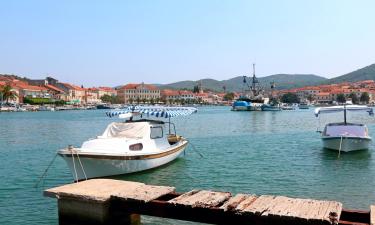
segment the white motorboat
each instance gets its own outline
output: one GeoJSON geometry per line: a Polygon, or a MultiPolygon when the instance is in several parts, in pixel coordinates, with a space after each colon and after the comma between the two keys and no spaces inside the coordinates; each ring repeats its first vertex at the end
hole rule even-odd
{"type": "Polygon", "coordinates": [[[369,107],[365,106],[353,105],[343,105],[345,106],[340,106],[324,107],[315,109],[315,114],[318,118],[318,115],[323,113],[327,113],[344,112],[344,122],[336,123],[328,123],[325,127],[323,132],[321,136],[324,148],[336,150],[340,151],[345,152],[368,149],[372,139],[369,135],[367,126],[365,124],[355,123],[348,123],[346,116],[348,111],[363,111],[367,112],[371,115],[373,115],[373,109],[369,107]]]}
{"type": "Polygon", "coordinates": [[[176,134],[174,124],[170,122],[170,118],[173,117],[192,114],[198,110],[196,108],[188,107],[136,107],[132,106],[121,111],[117,110],[107,113],[108,117],[118,116],[127,120],[124,122],[114,122],[108,125],[103,134],[92,140],[85,141],[80,148],[70,147],[58,151],[58,153],[66,162],[72,173],[75,180],[81,180],[90,178],[116,175],[137,172],[157,167],[170,162],[178,157],[184,150],[187,146],[188,142],[185,138],[176,134]],[[133,120],[133,118],[141,116],[153,116],[161,118],[169,118],[169,122],[165,122],[161,120],[155,120],[143,119],[133,120]]]}
{"type": "Polygon", "coordinates": [[[309,109],[309,105],[305,102],[303,102],[299,104],[298,107],[300,109],[309,109]]]}

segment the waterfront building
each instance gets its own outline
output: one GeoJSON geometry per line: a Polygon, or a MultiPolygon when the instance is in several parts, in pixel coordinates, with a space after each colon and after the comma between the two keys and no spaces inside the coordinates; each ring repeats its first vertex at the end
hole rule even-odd
{"type": "Polygon", "coordinates": [[[96,88],[89,88],[85,89],[85,99],[84,99],[86,104],[95,104],[100,103],[102,102],[100,98],[98,98],[98,89],[96,88]]]}
{"type": "Polygon", "coordinates": [[[130,104],[134,102],[153,101],[159,100],[161,98],[161,94],[160,89],[153,85],[141,83],[142,84],[128,84],[121,87],[117,89],[117,94],[122,101],[126,104],[130,104]]]}
{"type": "Polygon", "coordinates": [[[99,87],[97,88],[98,90],[98,97],[99,99],[105,95],[114,96],[118,95],[117,94],[117,91],[114,89],[110,87],[99,87]]]}
{"type": "Polygon", "coordinates": [[[321,92],[315,95],[315,101],[320,104],[331,104],[333,100],[332,99],[330,95],[330,93],[326,92],[321,92]]]}
{"type": "Polygon", "coordinates": [[[195,96],[199,102],[203,103],[207,103],[212,104],[213,102],[214,101],[210,98],[208,93],[196,93],[195,96]]]}
{"type": "Polygon", "coordinates": [[[18,96],[18,101],[19,103],[23,103],[24,98],[51,98],[51,96],[48,92],[48,90],[47,88],[38,86],[30,85],[27,83],[23,81],[17,80],[13,80],[13,81],[8,84],[16,91],[16,92],[18,96]]]}
{"type": "Polygon", "coordinates": [[[63,90],[67,93],[66,98],[67,99],[62,99],[72,104],[81,104],[86,103],[86,90],[85,88],[74,85],[67,83],[62,83],[60,82],[55,85],[59,86],[57,87],[63,90]]]}
{"type": "Polygon", "coordinates": [[[284,94],[289,92],[294,93],[299,97],[300,101],[306,101],[309,99],[313,99],[316,103],[321,104],[325,103],[330,104],[336,102],[338,94],[343,94],[346,98],[351,101],[350,96],[354,93],[359,100],[361,95],[366,92],[370,98],[370,103],[375,102],[375,81],[371,80],[366,80],[364,81],[355,82],[353,83],[345,82],[337,84],[311,86],[286,90],[278,91],[278,97],[280,97],[284,94]]]}
{"type": "Polygon", "coordinates": [[[195,96],[193,92],[192,91],[182,90],[171,90],[167,89],[161,91],[161,98],[166,101],[168,102],[172,102],[177,100],[180,101],[182,100],[186,102],[190,102],[194,100],[195,100],[195,96]]]}
{"type": "Polygon", "coordinates": [[[45,79],[29,79],[25,78],[25,81],[31,85],[38,86],[51,85],[56,85],[58,82],[58,80],[54,78],[50,77],[46,77],[45,79]]]}
{"type": "Polygon", "coordinates": [[[51,98],[58,100],[63,100],[67,98],[66,93],[61,89],[57,87],[50,84],[47,84],[43,86],[48,90],[46,91],[50,94],[51,98]]]}

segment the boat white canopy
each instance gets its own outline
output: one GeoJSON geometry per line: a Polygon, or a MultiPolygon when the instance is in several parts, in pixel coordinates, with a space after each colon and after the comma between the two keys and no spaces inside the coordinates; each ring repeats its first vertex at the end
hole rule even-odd
{"type": "Polygon", "coordinates": [[[315,116],[317,117],[320,115],[318,114],[332,113],[348,111],[364,111],[369,113],[369,115],[373,115],[373,108],[367,106],[355,105],[346,105],[342,106],[338,106],[324,107],[316,108],[315,111],[315,116]]]}
{"type": "Polygon", "coordinates": [[[124,114],[128,117],[139,114],[164,118],[168,118],[180,116],[186,116],[191,114],[197,112],[197,109],[193,107],[171,107],[151,106],[130,106],[128,107],[120,110],[116,110],[108,112],[105,113],[109,117],[119,116],[124,114]]]}
{"type": "Polygon", "coordinates": [[[100,138],[111,138],[115,137],[119,138],[138,139],[140,139],[147,136],[150,136],[150,126],[147,122],[127,123],[118,123],[114,122],[109,125],[108,126],[100,138]]]}

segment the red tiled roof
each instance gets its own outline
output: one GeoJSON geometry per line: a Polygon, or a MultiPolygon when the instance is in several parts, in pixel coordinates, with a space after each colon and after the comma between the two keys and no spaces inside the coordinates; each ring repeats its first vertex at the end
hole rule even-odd
{"type": "Polygon", "coordinates": [[[46,84],[48,85],[43,85],[48,89],[49,89],[59,92],[63,93],[65,92],[61,89],[52,85],[46,84]]]}
{"type": "Polygon", "coordinates": [[[182,95],[193,95],[193,92],[191,91],[186,90],[183,90],[179,91],[179,94],[182,95]]]}
{"type": "Polygon", "coordinates": [[[140,86],[143,85],[145,89],[152,90],[158,90],[158,88],[156,86],[148,84],[137,84],[129,83],[131,84],[127,84],[119,88],[119,89],[123,90],[132,89],[136,89],[140,86]]]}
{"type": "Polygon", "coordinates": [[[175,90],[172,90],[166,89],[161,91],[161,95],[168,96],[178,96],[179,94],[179,92],[175,90]]]}
{"type": "Polygon", "coordinates": [[[198,97],[208,97],[208,93],[196,93],[195,95],[198,97]]]}
{"type": "Polygon", "coordinates": [[[12,82],[11,81],[10,86],[13,86],[11,87],[21,89],[25,90],[42,91],[46,91],[48,90],[44,87],[42,87],[30,85],[28,83],[21,81],[17,80],[12,82]]]}
{"type": "Polygon", "coordinates": [[[84,91],[87,89],[83,88],[82,88],[78,86],[72,84],[66,83],[60,83],[62,84],[68,88],[73,90],[84,91]]]}
{"type": "Polygon", "coordinates": [[[109,87],[98,87],[99,90],[110,92],[115,92],[115,90],[113,88],[109,87]]]}

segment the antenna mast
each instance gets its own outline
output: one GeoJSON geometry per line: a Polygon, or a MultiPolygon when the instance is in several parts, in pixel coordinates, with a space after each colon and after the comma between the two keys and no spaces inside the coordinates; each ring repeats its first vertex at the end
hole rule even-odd
{"type": "Polygon", "coordinates": [[[253,71],[252,86],[252,91],[254,96],[257,95],[256,90],[257,92],[256,88],[256,84],[257,80],[256,82],[255,67],[255,63],[253,63],[253,71]]]}

